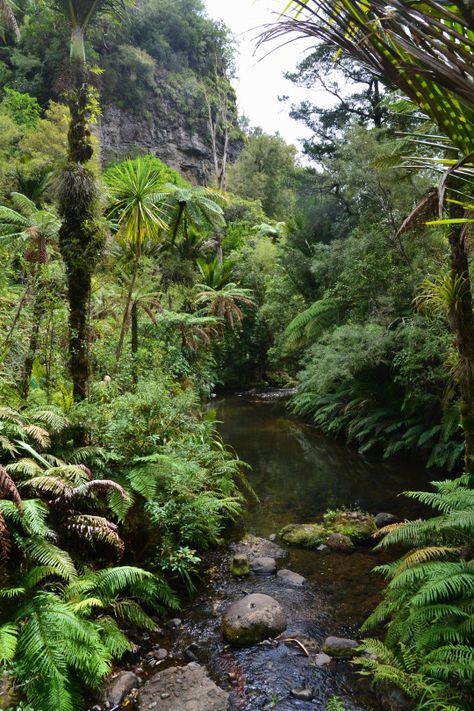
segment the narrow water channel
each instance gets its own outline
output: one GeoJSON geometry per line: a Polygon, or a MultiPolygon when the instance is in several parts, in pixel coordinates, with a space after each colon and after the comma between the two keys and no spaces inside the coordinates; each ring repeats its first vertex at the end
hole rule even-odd
{"type": "Polygon", "coordinates": [[[222,440],[252,467],[247,476],[259,499],[249,501],[244,515],[229,533],[227,543],[207,557],[203,585],[197,597],[183,612],[184,626],[172,644],[170,663],[186,658],[186,648],[192,642],[195,655],[219,685],[230,692],[233,709],[289,711],[325,710],[327,702],[334,694],[342,699],[347,711],[379,711],[380,706],[372,694],[367,681],[356,675],[348,662],[338,661],[323,669],[319,668],[297,648],[285,644],[256,646],[236,651],[224,646],[220,629],[221,616],[227,605],[249,592],[261,592],[272,595],[281,603],[288,615],[288,632],[314,642],[317,649],[328,635],[357,638],[360,624],[377,603],[383,581],[371,570],[385,558],[367,546],[349,555],[287,548],[288,556],[281,565],[305,576],[309,583],[299,592],[287,587],[275,576],[234,580],[228,570],[229,544],[247,533],[266,538],[288,523],[314,521],[329,508],[343,507],[358,508],[374,514],[385,511],[404,517],[413,517],[417,512],[410,501],[397,495],[404,490],[425,487],[431,476],[420,466],[363,459],[342,444],[329,440],[315,428],[292,416],[281,399],[268,394],[227,398],[215,402],[222,440]],[[310,688],[314,694],[311,702],[297,700],[290,695],[293,688],[310,688]]]}

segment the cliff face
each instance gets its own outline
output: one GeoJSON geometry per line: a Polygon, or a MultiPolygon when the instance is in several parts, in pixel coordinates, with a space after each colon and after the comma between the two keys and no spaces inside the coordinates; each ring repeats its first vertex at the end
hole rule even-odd
{"type": "MultiPolygon", "coordinates": [[[[225,151],[227,164],[236,159],[243,146],[242,134],[239,128],[235,94],[227,79],[220,79],[220,90],[209,90],[209,86],[193,71],[176,72],[155,68],[152,80],[144,84],[141,71],[137,73],[135,80],[127,73],[122,73],[122,91],[119,95],[117,85],[112,92],[105,83],[102,101],[102,113],[98,126],[103,164],[129,157],[151,153],[182,174],[186,179],[195,184],[210,184],[216,180],[215,156],[220,169],[225,151]]],[[[107,81],[110,71],[104,75],[107,81]]]]}
{"type": "MultiPolygon", "coordinates": [[[[151,153],[155,155],[180,173],[193,184],[210,184],[215,176],[211,137],[206,117],[202,116],[191,124],[184,114],[171,111],[164,104],[160,111],[145,114],[122,108],[112,104],[107,104],[102,107],[102,114],[98,126],[102,158],[105,164],[127,157],[151,153]]],[[[234,138],[229,141],[228,154],[229,163],[235,160],[242,147],[242,139],[234,138]]],[[[221,136],[218,140],[218,155],[222,155],[224,141],[221,136]]]]}

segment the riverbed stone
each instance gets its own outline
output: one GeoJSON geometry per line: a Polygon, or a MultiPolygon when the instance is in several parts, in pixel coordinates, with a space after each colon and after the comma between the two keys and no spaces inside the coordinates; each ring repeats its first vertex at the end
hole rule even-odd
{"type": "Polygon", "coordinates": [[[354,651],[359,645],[357,641],[351,639],[334,637],[335,636],[330,636],[325,641],[322,647],[322,652],[330,656],[339,658],[350,657],[354,656],[354,651]]]}
{"type": "Polygon", "coordinates": [[[291,689],[290,693],[293,698],[303,701],[311,701],[313,698],[313,694],[312,690],[306,688],[300,689],[291,689]]]}
{"type": "Polygon", "coordinates": [[[338,533],[348,537],[354,543],[369,541],[376,529],[375,518],[369,514],[359,510],[338,509],[326,512],[323,517],[324,526],[329,534],[334,533],[338,533]]]}
{"type": "Polygon", "coordinates": [[[328,536],[326,541],[326,545],[332,550],[344,553],[352,553],[355,547],[353,543],[349,537],[340,533],[333,533],[328,536]]]}
{"type": "Polygon", "coordinates": [[[299,574],[287,569],[282,569],[277,572],[277,576],[282,579],[286,583],[296,587],[300,587],[304,585],[307,581],[305,577],[299,574]]]}
{"type": "Polygon", "coordinates": [[[158,711],[228,711],[229,699],[229,694],[217,686],[209,677],[204,667],[192,662],[183,667],[174,667],[167,669],[156,675],[146,682],[142,688],[138,704],[138,711],[147,711],[152,708],[158,711]]]}
{"type": "Polygon", "coordinates": [[[250,564],[247,556],[243,554],[238,553],[233,555],[230,565],[230,571],[233,576],[238,577],[244,577],[250,575],[250,564]]]}
{"type": "Polygon", "coordinates": [[[322,524],[312,523],[307,524],[290,524],[282,528],[279,534],[282,540],[290,544],[301,546],[307,548],[315,548],[325,541],[326,535],[326,530],[322,524]]]}
{"type": "Polygon", "coordinates": [[[126,696],[134,689],[139,687],[140,683],[140,678],[134,673],[130,671],[123,671],[107,682],[103,692],[103,699],[104,703],[108,703],[110,708],[114,708],[120,705],[126,696]]]}
{"type": "Polygon", "coordinates": [[[314,661],[315,665],[321,668],[328,666],[332,661],[332,657],[325,653],[322,652],[316,655],[315,656],[314,661]]]}
{"type": "Polygon", "coordinates": [[[287,623],[286,616],[279,602],[270,596],[258,593],[248,595],[233,603],[225,610],[222,620],[222,631],[226,641],[237,647],[250,646],[268,638],[274,638],[286,629],[287,623]]]}
{"type": "Polygon", "coordinates": [[[263,557],[271,557],[277,559],[283,558],[288,556],[288,551],[267,538],[259,537],[251,534],[247,534],[239,541],[231,544],[230,549],[235,554],[241,553],[247,556],[250,561],[256,558],[263,557]]]}
{"type": "Polygon", "coordinates": [[[375,517],[374,521],[377,529],[385,528],[383,527],[394,524],[399,522],[399,519],[394,515],[390,513],[384,512],[379,512],[375,517]]]}
{"type": "Polygon", "coordinates": [[[250,565],[252,570],[256,575],[265,576],[274,574],[276,571],[276,560],[271,557],[261,557],[253,560],[250,565]]]}

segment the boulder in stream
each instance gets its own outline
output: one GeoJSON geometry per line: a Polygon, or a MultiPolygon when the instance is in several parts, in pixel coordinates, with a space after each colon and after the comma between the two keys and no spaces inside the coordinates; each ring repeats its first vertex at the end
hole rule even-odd
{"type": "Polygon", "coordinates": [[[228,693],[218,687],[208,676],[205,668],[196,663],[192,662],[183,667],[173,667],[155,675],[144,684],[141,691],[138,706],[138,711],[146,711],[153,709],[160,711],[228,711],[229,697],[228,693]]]}
{"type": "Polygon", "coordinates": [[[332,550],[344,553],[350,553],[354,551],[355,547],[353,543],[349,537],[340,533],[333,533],[328,536],[326,541],[326,545],[332,550]]]}
{"type": "Polygon", "coordinates": [[[299,574],[287,569],[282,569],[277,572],[277,576],[280,578],[286,583],[292,586],[299,587],[303,586],[307,582],[305,577],[299,574]]]}
{"type": "Polygon", "coordinates": [[[139,687],[140,683],[140,678],[134,673],[130,671],[123,671],[108,681],[103,692],[103,698],[104,702],[109,704],[109,707],[113,709],[119,706],[126,696],[134,689],[139,687]]]}
{"type": "Polygon", "coordinates": [[[271,557],[266,556],[264,557],[255,558],[251,563],[252,570],[256,575],[263,576],[271,575],[276,573],[276,560],[271,557]]]}
{"type": "Polygon", "coordinates": [[[323,653],[333,657],[344,658],[352,657],[359,645],[357,641],[345,638],[341,638],[330,636],[325,641],[321,650],[323,653]]]}
{"type": "Polygon", "coordinates": [[[399,523],[399,519],[394,515],[390,513],[384,512],[379,512],[375,517],[374,521],[377,529],[380,529],[392,524],[399,523]]]}
{"type": "Polygon", "coordinates": [[[326,536],[326,530],[322,524],[314,523],[315,524],[290,524],[281,529],[279,536],[287,543],[308,548],[317,548],[321,543],[325,542],[326,536]]]}
{"type": "Polygon", "coordinates": [[[354,511],[342,509],[328,511],[323,517],[323,522],[300,524],[290,524],[281,529],[279,536],[287,543],[311,549],[317,549],[323,544],[330,546],[328,539],[334,534],[346,537],[353,543],[359,543],[369,541],[376,528],[374,517],[361,511],[354,511]]]}
{"type": "Polygon", "coordinates": [[[246,555],[239,553],[233,554],[230,564],[230,571],[233,576],[238,577],[244,577],[250,575],[250,566],[249,561],[246,555]]]}
{"type": "Polygon", "coordinates": [[[280,604],[273,598],[264,594],[255,593],[247,596],[231,604],[224,613],[222,620],[222,631],[227,642],[237,647],[249,646],[270,638],[274,638],[286,629],[287,623],[286,616],[280,604]]]}

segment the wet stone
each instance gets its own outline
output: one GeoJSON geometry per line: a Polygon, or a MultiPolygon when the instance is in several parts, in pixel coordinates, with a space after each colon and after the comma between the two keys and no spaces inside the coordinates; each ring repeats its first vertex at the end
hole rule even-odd
{"type": "Polygon", "coordinates": [[[399,519],[391,513],[383,512],[379,512],[375,517],[375,524],[378,530],[386,526],[400,522],[399,519]]]}
{"type": "Polygon", "coordinates": [[[301,587],[307,582],[306,578],[299,574],[294,572],[287,569],[282,569],[277,572],[277,576],[283,580],[286,583],[296,587],[301,587]]]}
{"type": "Polygon", "coordinates": [[[230,571],[233,576],[238,577],[244,577],[250,575],[250,565],[247,556],[241,553],[236,553],[232,558],[230,564],[230,571]]]}
{"type": "Polygon", "coordinates": [[[340,638],[331,636],[326,639],[322,647],[322,652],[334,657],[351,657],[354,655],[354,651],[359,645],[357,641],[345,638],[340,638]]]}
{"type": "Polygon", "coordinates": [[[253,572],[257,575],[265,576],[274,574],[276,571],[276,560],[271,557],[262,557],[254,559],[251,563],[251,568],[253,572]]]}
{"type": "Polygon", "coordinates": [[[332,657],[325,653],[320,653],[315,656],[314,661],[315,665],[321,668],[329,665],[332,661],[332,657]]]}
{"type": "Polygon", "coordinates": [[[229,695],[212,681],[203,667],[195,663],[191,663],[184,667],[174,667],[167,669],[151,678],[142,688],[138,705],[138,711],[146,711],[151,708],[155,708],[160,711],[209,711],[228,711],[228,705],[229,695]],[[156,707],[151,706],[156,703],[156,707]]]}
{"type": "Polygon", "coordinates": [[[226,610],[222,619],[222,627],[224,638],[233,645],[237,647],[249,646],[270,638],[274,638],[286,629],[287,623],[286,616],[280,604],[273,598],[267,595],[256,593],[247,596],[231,604],[226,610]]]}
{"type": "Polygon", "coordinates": [[[115,677],[107,682],[103,693],[103,697],[105,704],[112,708],[118,707],[128,693],[139,686],[140,682],[140,678],[135,673],[128,671],[121,672],[115,677]]]}
{"type": "Polygon", "coordinates": [[[309,689],[304,688],[306,689],[292,689],[290,693],[293,698],[304,701],[311,701],[313,698],[313,692],[309,689]]]}

